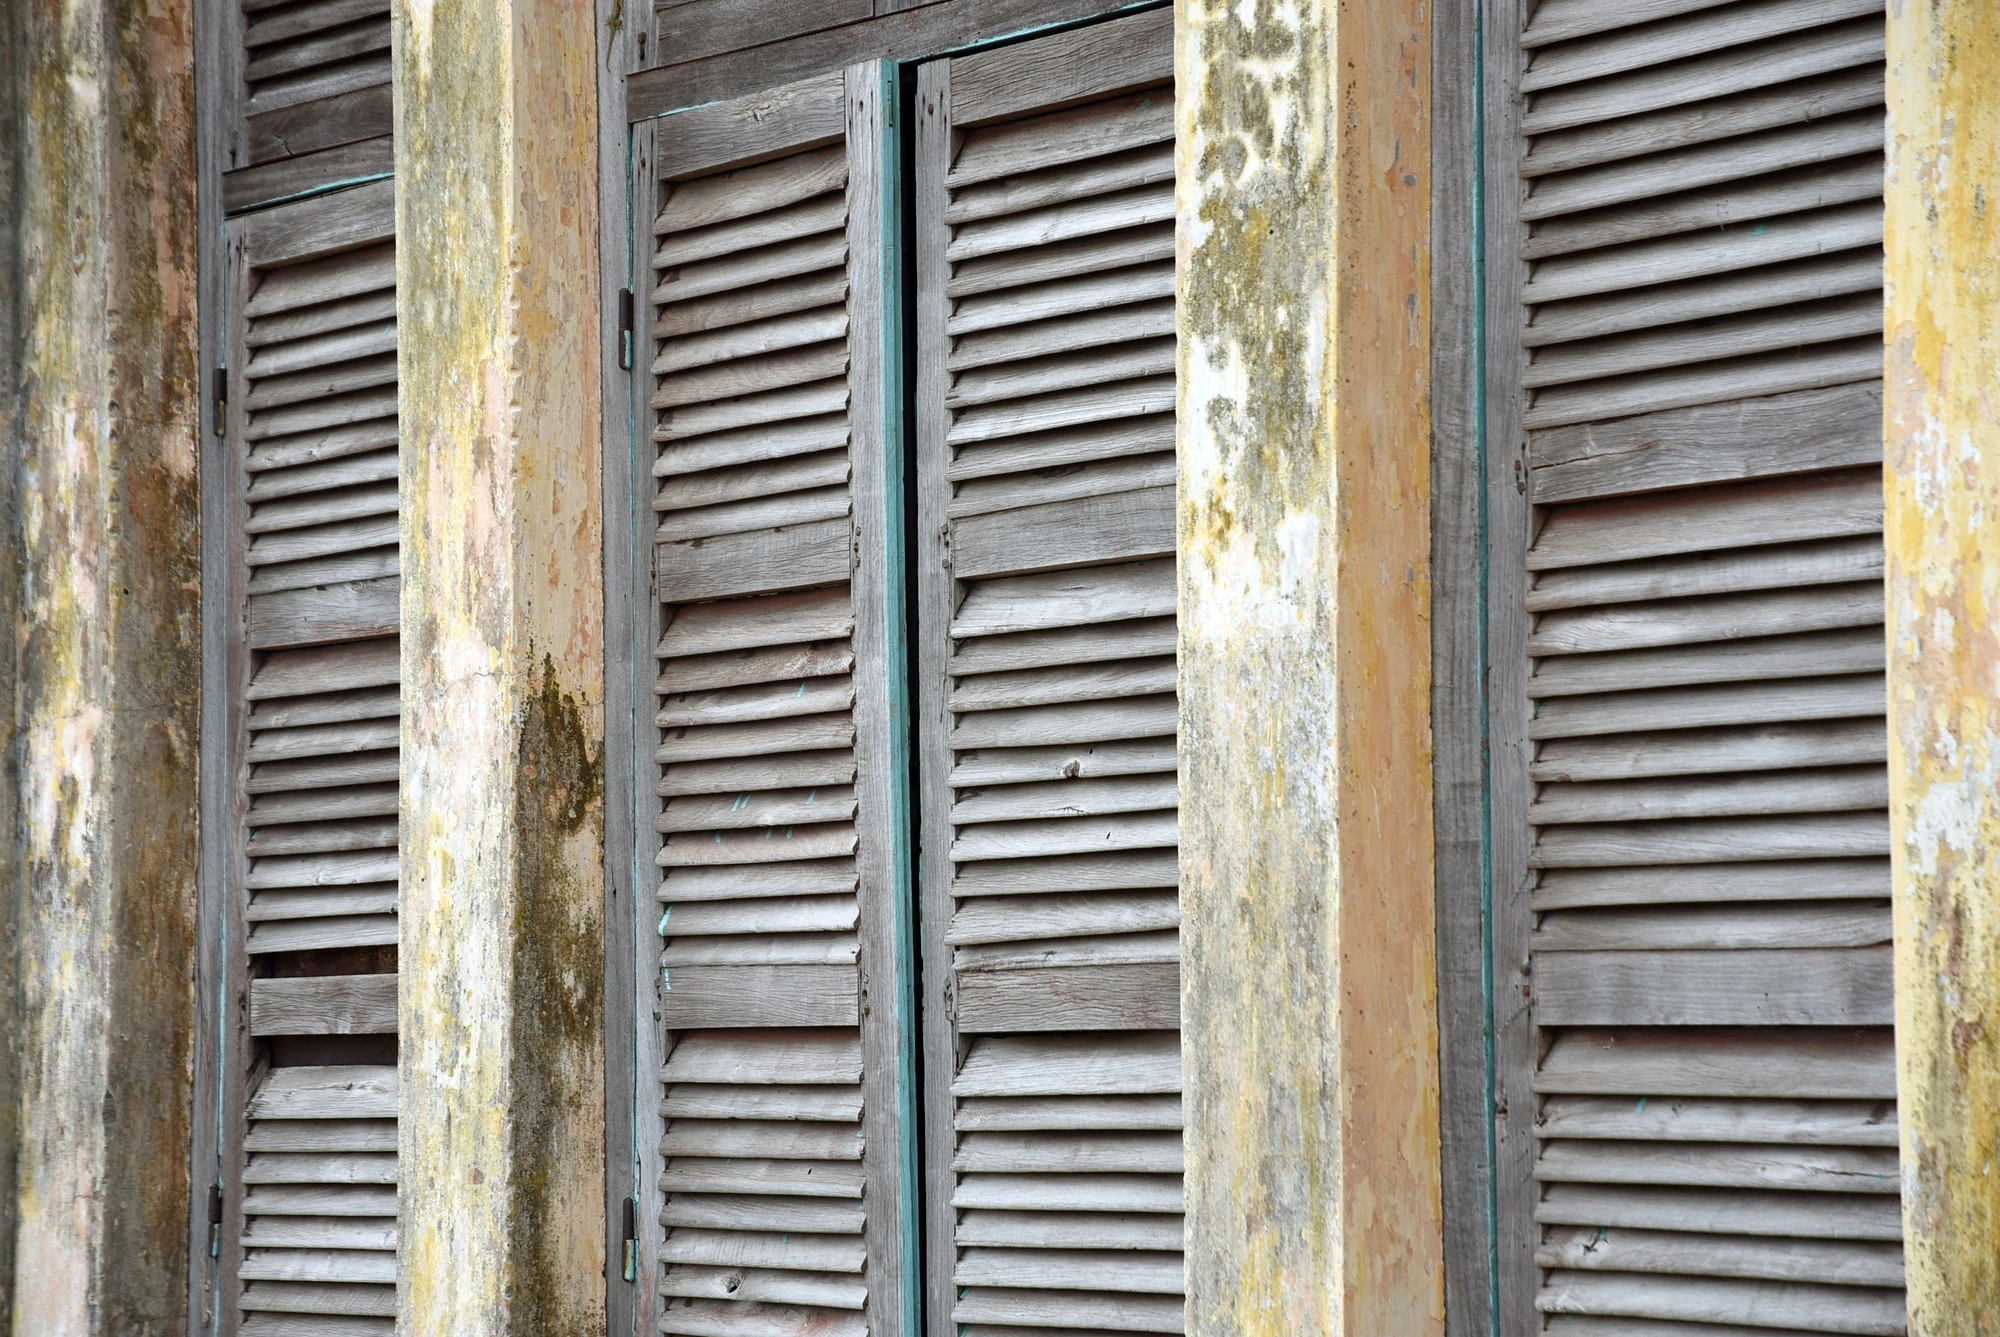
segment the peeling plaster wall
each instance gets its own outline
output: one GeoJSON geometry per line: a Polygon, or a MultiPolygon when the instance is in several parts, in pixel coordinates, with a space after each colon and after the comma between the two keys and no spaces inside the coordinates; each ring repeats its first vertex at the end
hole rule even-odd
{"type": "Polygon", "coordinates": [[[6,391],[7,541],[1,590],[12,614],[9,768],[15,778],[6,885],[17,991],[13,1186],[12,1331],[34,1337],[185,1332],[188,1163],[193,1021],[200,636],[194,120],[190,12],[185,0],[10,7],[7,51],[17,121],[1,135],[13,165],[9,303],[14,328],[6,391]]]}
{"type": "Polygon", "coordinates": [[[1986,0],[1891,0],[1889,30],[1889,148],[1887,198],[1887,584],[1889,601],[1890,739],[1905,1243],[1912,1337],[1956,1337],[2000,1333],[2000,383],[2000,29],[1986,0]]]}
{"type": "Polygon", "coordinates": [[[1180,395],[1181,760],[1189,1332],[1200,1337],[1443,1331],[1429,707],[1429,11],[1423,0],[1370,3],[1180,0],[1177,27],[1180,395]]]}
{"type": "Polygon", "coordinates": [[[582,1337],[603,1327],[603,653],[595,50],[592,7],[551,1],[403,0],[394,16],[403,523],[403,841],[400,1100],[401,1330],[408,1337],[582,1337]]]}

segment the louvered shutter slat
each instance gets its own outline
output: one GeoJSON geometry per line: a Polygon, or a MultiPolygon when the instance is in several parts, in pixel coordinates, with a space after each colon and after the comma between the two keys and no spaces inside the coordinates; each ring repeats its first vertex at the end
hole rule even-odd
{"type": "Polygon", "coordinates": [[[1506,146],[1519,164],[1516,391],[1528,448],[1526,582],[1505,610],[1527,660],[1518,690],[1528,748],[1509,815],[1537,923],[1526,942],[1531,1016],[1541,1038],[1515,1080],[1538,1096],[1535,1144],[1512,1208],[1538,1224],[1537,1289],[1513,1294],[1511,1321],[1556,1333],[1715,1337],[1746,1332],[1902,1334],[1883,702],[1880,445],[1882,21],[1876,0],[1673,0],[1608,8],[1545,0],[1520,37],[1523,100],[1506,146]]]}

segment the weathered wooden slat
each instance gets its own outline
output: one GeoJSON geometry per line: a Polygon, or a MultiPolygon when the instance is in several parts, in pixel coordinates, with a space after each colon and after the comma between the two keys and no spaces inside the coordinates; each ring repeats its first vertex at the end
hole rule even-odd
{"type": "Polygon", "coordinates": [[[1172,735],[1177,726],[1178,710],[1171,694],[1034,706],[1000,710],[962,712],[956,715],[950,735],[955,749],[1073,746],[1085,743],[1172,735]]]}
{"type": "Polygon", "coordinates": [[[1084,1129],[1181,1130],[1184,1120],[1179,1095],[1103,1096],[1082,1097],[971,1097],[955,1103],[953,1125],[959,1131],[1026,1131],[1052,1129],[1084,1129]]]}
{"type": "Polygon", "coordinates": [[[1651,332],[1646,331],[1538,349],[1522,380],[1531,389],[1566,385],[1581,393],[1574,383],[1679,368],[1761,353],[1770,348],[1787,348],[1837,341],[1874,333],[1872,326],[1880,323],[1880,294],[1865,292],[1813,304],[1697,322],[1651,332]]]}
{"type": "MultiPolygon", "coordinates": [[[[284,740],[294,737],[313,745],[299,748],[301,753],[327,751],[392,745],[389,721],[398,717],[401,688],[391,685],[309,695],[268,697],[254,703],[245,724],[252,733],[250,760],[261,760],[266,738],[270,739],[274,754],[286,746],[284,740]],[[361,720],[351,731],[343,729],[322,732],[318,726],[332,726],[361,720]],[[318,746],[338,742],[338,747],[318,746]]],[[[283,656],[273,654],[265,660],[268,667],[283,656]]],[[[397,642],[389,639],[387,646],[394,652],[397,642]]]]}
{"type": "Polygon", "coordinates": [[[849,430],[844,414],[834,413],[674,442],[660,453],[653,466],[655,476],[664,478],[844,448],[849,444],[849,430]]]}
{"type": "Polygon", "coordinates": [[[248,1158],[243,1177],[245,1184],[390,1184],[396,1182],[396,1154],[391,1151],[358,1153],[255,1153],[248,1158]]]}
{"type": "Polygon", "coordinates": [[[952,858],[960,862],[994,859],[1019,859],[1170,847],[1178,845],[1177,813],[1169,811],[1117,814],[1095,817],[1003,822],[960,827],[950,849],[952,858]]]}
{"type": "Polygon", "coordinates": [[[399,809],[396,784],[378,784],[326,790],[260,795],[253,798],[246,819],[251,826],[328,821],[396,815],[399,809]]]}
{"type": "MultiPolygon", "coordinates": [[[[1623,73],[1818,26],[1879,11],[1873,0],[1765,0],[1761,3],[1709,9],[1622,30],[1603,31],[1585,40],[1576,40],[1553,50],[1538,52],[1521,81],[1521,90],[1527,92],[1623,73]]],[[[1621,18],[1621,23],[1639,24],[1640,18],[1621,18]]]]}
{"type": "MultiPolygon", "coordinates": [[[[854,739],[854,723],[843,705],[824,715],[782,719],[761,719],[743,723],[671,728],[655,749],[655,760],[662,764],[716,758],[734,758],[819,749],[852,747],[854,739]]],[[[839,700],[836,694],[822,705],[839,700]]]]}
{"type": "Polygon", "coordinates": [[[949,634],[956,640],[989,635],[1098,624],[1128,619],[1169,616],[1175,612],[1175,576],[1172,561],[1147,561],[1083,571],[1065,571],[981,582],[968,590],[953,619],[949,634]]]}
{"type": "MultiPolygon", "coordinates": [[[[1775,89],[1744,90],[1740,84],[1721,90],[1721,96],[1571,129],[1536,134],[1521,164],[1522,175],[1532,177],[1811,120],[1883,104],[1885,96],[1884,70],[1872,60],[1775,89]]],[[[1819,57],[1838,61],[1865,48],[1866,38],[1841,32],[1834,37],[1841,49],[1819,57]]],[[[1798,60],[1801,45],[1824,45],[1824,31],[1787,44],[1781,60],[1798,60]]],[[[1534,113],[1538,122],[1560,119],[1554,107],[1534,113]]],[[[1738,64],[1746,57],[1733,52],[1725,63],[1738,64]]],[[[1677,83],[1683,92],[1688,86],[1684,79],[1677,83]]]]}
{"type": "Polygon", "coordinates": [[[1124,341],[1094,348],[1071,350],[1063,354],[972,367],[957,374],[945,400],[954,410],[1006,400],[1053,393],[1137,377],[1170,374],[1174,367],[1174,342],[1171,336],[1142,339],[1134,329],[1124,341]]]}
{"type": "Polygon", "coordinates": [[[845,581],[852,568],[852,520],[845,517],[805,522],[789,528],[760,530],[685,540],[659,546],[660,594],[674,600],[730,599],[845,581]]]}
{"type": "Polygon", "coordinates": [[[853,966],[696,966],[675,968],[659,996],[661,1024],[670,1027],[763,1027],[852,1026],[858,1023],[858,978],[853,966]]]}
{"type": "Polygon", "coordinates": [[[1717,1235],[1738,1234],[1797,1238],[1900,1241],[1902,1212],[1896,1198],[1883,1194],[1846,1195],[1569,1184],[1548,1184],[1534,1212],[1536,1222],[1557,1225],[1686,1231],[1717,1235]]]}
{"type": "Polygon", "coordinates": [[[858,1205],[835,1201],[755,1195],[697,1195],[681,1193],[669,1198],[661,1222],[669,1226],[838,1234],[857,1233],[864,1222],[858,1205]]]}
{"type": "Polygon", "coordinates": [[[953,712],[1018,708],[1090,700],[1100,700],[1172,692],[1176,686],[1176,663],[1172,655],[1154,655],[1100,663],[969,675],[957,679],[947,700],[953,712]]]}
{"type": "Polygon", "coordinates": [[[988,1037],[974,1041],[951,1086],[956,1096],[1080,1096],[1178,1093],[1182,1090],[1179,1036],[1169,1031],[1135,1034],[988,1037]]]}
{"type": "Polygon", "coordinates": [[[1590,0],[1544,0],[1535,9],[1521,37],[1521,45],[1528,49],[1706,9],[1731,0],[1631,0],[1612,11],[1590,0]]]}
{"type": "Polygon", "coordinates": [[[853,650],[846,641],[836,641],[731,652],[710,656],[689,656],[667,660],[655,682],[655,693],[663,698],[771,683],[796,683],[800,680],[845,675],[853,670],[853,650]]]}
{"type": "Polygon", "coordinates": [[[304,1283],[252,1281],[245,1286],[238,1303],[244,1311],[273,1310],[291,1314],[358,1315],[392,1319],[396,1311],[395,1287],[332,1283],[304,1283]]]}
{"type": "Polygon", "coordinates": [[[987,789],[960,790],[952,809],[952,821],[959,823],[1081,816],[1175,808],[1178,794],[1176,775],[1170,772],[1098,779],[1071,779],[987,789]]]}
{"type": "MultiPolygon", "coordinates": [[[[945,210],[946,221],[954,225],[989,220],[1007,215],[1062,205],[1095,196],[1172,182],[1172,129],[1157,142],[1119,152],[1114,141],[1092,124],[1076,127],[1089,137],[1072,143],[1071,155],[1058,155],[1055,162],[1022,161],[1020,171],[993,182],[955,190],[945,210]],[[1095,154],[1085,161],[1062,165],[1061,157],[1071,156],[1082,148],[1095,154]]],[[[1144,97],[1141,101],[1170,108],[1170,99],[1144,97]]]]}
{"type": "Polygon", "coordinates": [[[784,1235],[742,1231],[723,1231],[682,1228],[674,1230],[657,1251],[661,1263],[810,1270],[831,1273],[861,1273],[866,1249],[859,1235],[784,1235]]]}
{"type": "Polygon", "coordinates": [[[730,1194],[764,1194],[855,1199],[862,1197],[862,1175],[860,1166],[851,1161],[813,1161],[748,1157],[708,1158],[681,1155],[666,1166],[657,1182],[665,1193],[730,1194]]]}
{"type": "MultiPolygon", "coordinates": [[[[1563,507],[1546,521],[1527,555],[1527,567],[1533,571],[1658,556],[1881,532],[1882,502],[1879,474],[1857,469],[1815,478],[1741,484],[1661,497],[1636,498],[1563,507]]],[[[1839,410],[1861,418],[1880,409],[1879,393],[1859,388],[1745,404],[1744,435],[1759,429],[1773,435],[1799,430],[1806,424],[1832,420],[1839,410]]]]}
{"type": "Polygon", "coordinates": [[[833,230],[783,243],[679,266],[665,271],[651,294],[655,305],[667,307],[745,288],[808,275],[822,275],[843,265],[847,257],[846,237],[843,231],[833,230]]]}
{"type": "MultiPolygon", "coordinates": [[[[980,675],[1022,673],[1066,667],[1086,682],[1095,670],[1085,667],[1114,661],[1154,659],[1175,653],[1175,624],[1171,617],[1110,621],[1102,624],[976,637],[960,642],[948,662],[950,671],[963,685],[976,692],[980,675]]],[[[974,594],[985,588],[984,583],[973,587],[974,594]]]]}
{"type": "Polygon", "coordinates": [[[1179,1132],[974,1132],[960,1135],[954,1157],[954,1168],[967,1172],[1034,1172],[1049,1173],[1104,1172],[1180,1174],[1182,1167],[1182,1147],[1179,1132]]]}
{"type": "MultiPolygon", "coordinates": [[[[866,1337],[868,1328],[862,1315],[829,1309],[735,1301],[720,1303],[702,1299],[685,1299],[662,1305],[657,1321],[658,1332],[675,1337],[714,1337],[722,1333],[730,1337],[821,1337],[866,1337]]],[[[858,0],[844,0],[848,4],[856,4],[858,0]]]]}
{"type": "Polygon", "coordinates": [[[1173,78],[1171,18],[1154,10],[1110,23],[1086,26],[1035,42],[1002,47],[953,60],[949,116],[953,125],[961,129],[1051,107],[1051,87],[1061,88],[1060,100],[1074,103],[1107,97],[1173,78]]]}
{"type": "Polygon", "coordinates": [[[1634,864],[1871,856],[1888,854],[1890,845],[1886,810],[1766,817],[1636,822],[1587,826],[1543,827],[1529,863],[1536,868],[1592,867],[1634,864]]]}
{"type": "Polygon", "coordinates": [[[1178,856],[1173,850],[1161,848],[1110,853],[1059,856],[1048,858],[973,863],[958,869],[951,890],[954,896],[972,896],[1177,887],[1179,876],[1178,856]]]}
{"type": "Polygon", "coordinates": [[[252,925],[246,940],[246,950],[252,955],[286,952],[321,951],[342,948],[396,945],[400,939],[397,917],[392,913],[382,913],[258,923],[252,925]]]}
{"type": "Polygon", "coordinates": [[[1044,1212],[975,1210],[959,1212],[959,1242],[965,1247],[1132,1249],[1137,1250],[1179,1250],[1182,1246],[1185,1228],[1179,1215],[1164,1213],[1044,1212]]]}
{"type": "Polygon", "coordinates": [[[1879,336],[1813,345],[1801,349],[1549,388],[1537,392],[1522,421],[1531,431],[1739,399],[1761,397],[1878,380],[1882,372],[1879,336]]]}
{"type": "Polygon", "coordinates": [[[846,588],[676,608],[655,652],[661,658],[702,655],[790,644],[840,639],[851,635],[854,625],[850,594],[846,588]]]}
{"type": "Polygon", "coordinates": [[[1552,1238],[1537,1251],[1537,1266],[1577,1270],[1733,1277],[1779,1281],[1805,1281],[1854,1286],[1901,1287],[1905,1278],[1900,1245],[1857,1241],[1775,1241],[1742,1236],[1718,1236],[1621,1229],[1601,1231],[1552,1232],[1552,1238]]]}
{"type": "Polygon", "coordinates": [[[833,1160],[860,1161],[864,1144],[851,1127],[836,1124],[762,1123],[742,1120],[726,1121],[680,1119],[667,1128],[660,1145],[661,1156],[756,1157],[824,1161],[833,1160]]]}
{"type": "Polygon", "coordinates": [[[1523,130],[1536,135],[1622,118],[1635,118],[1659,107],[1677,107],[1726,98],[1747,89],[1762,89],[1882,60],[1886,48],[1881,23],[1850,22],[1786,34],[1781,38],[1714,52],[1655,71],[1543,92],[1522,117],[1523,130]]]}
{"type": "Polygon", "coordinates": [[[1815,1101],[1664,1099],[1636,1102],[1629,1098],[1560,1096],[1543,1100],[1536,1135],[1546,1138],[1585,1138],[1662,1143],[1745,1142],[1799,1145],[1894,1148],[1899,1144],[1894,1101],[1815,1101]]]}
{"type": "MultiPolygon", "coordinates": [[[[246,1151],[353,1151],[394,1152],[398,1147],[394,1120],[368,1119],[364,1120],[260,1120],[246,1130],[243,1145],[246,1151]]],[[[384,1247],[373,1245],[354,1245],[348,1247],[384,1247]]]]}
{"type": "Polygon", "coordinates": [[[659,796],[737,794],[759,790],[853,784],[857,773],[852,749],[831,750],[788,753],[764,757],[732,757],[714,761],[672,764],[663,770],[654,790],[659,796]]]}
{"type": "Polygon", "coordinates": [[[723,1120],[792,1120],[817,1123],[857,1123],[861,1115],[861,1086],[812,1086],[683,1084],[669,1087],[661,1107],[662,1116],[673,1121],[684,1118],[723,1120]]]}
{"type": "Polygon", "coordinates": [[[1655,1276],[1641,1278],[1615,1274],[1556,1271],[1537,1299],[1537,1306],[1548,1313],[1625,1315],[1702,1323],[1748,1323],[1763,1327],[1785,1326],[1899,1337],[1907,1330],[1907,1308],[1902,1290],[1868,1290],[1853,1286],[1814,1286],[1795,1283],[1655,1276]]]}
{"type": "Polygon", "coordinates": [[[723,901],[774,896],[850,894],[857,889],[857,870],[851,859],[826,860],[744,866],[677,867],[664,874],[659,893],[663,903],[723,901]]]}
{"type": "Polygon", "coordinates": [[[1070,1250],[968,1249],[959,1257],[954,1270],[954,1281],[961,1286],[1037,1287],[1075,1291],[1102,1291],[1181,1295],[1184,1285],[1182,1256],[1178,1253],[1141,1253],[1101,1250],[1070,1250]]]}
{"type": "Polygon", "coordinates": [[[947,322],[947,333],[954,337],[1155,300],[1173,295],[1171,229],[1146,227],[962,262],[954,268],[950,288],[955,307],[947,322]]]}
{"type": "Polygon", "coordinates": [[[663,970],[698,967],[855,965],[858,960],[858,940],[853,933],[793,935],[725,936],[669,936],[660,957],[663,970]]]}
{"type": "Polygon", "coordinates": [[[1546,871],[1533,894],[1536,910],[1608,905],[1647,905],[1667,903],[1737,901],[1788,901],[1822,899],[1886,899],[1890,894],[1889,866],[1884,859],[1816,859],[1808,861],[1546,871]]]}
{"type": "Polygon", "coordinates": [[[1522,335],[1527,346],[1537,347],[1631,328],[1631,318],[1619,319],[1615,313],[1625,309],[1661,310],[1662,295],[1631,292],[1643,286],[1674,283],[1824,257],[1836,257],[1820,263],[1745,275],[1730,287],[1708,285],[1709,291],[1740,296],[1707,301],[1705,310],[1691,301],[1669,310],[1720,314],[1866,291],[1880,282],[1880,262],[1865,268],[1859,263],[1869,257],[1838,254],[1881,244],[1883,215],[1879,200],[1869,199],[1848,205],[1568,255],[1538,263],[1522,297],[1528,303],[1575,303],[1537,311],[1522,335]],[[1588,296],[1606,299],[1592,305],[1577,301],[1588,296]]]}
{"type": "Polygon", "coordinates": [[[1526,593],[1526,609],[1532,613],[1587,605],[1880,580],[1883,572],[1883,551],[1881,541],[1869,536],[1802,544],[1615,563],[1601,567],[1552,571],[1539,576],[1526,593]]]}
{"type": "Polygon", "coordinates": [[[655,170],[662,179],[709,174],[739,164],[753,164],[780,154],[795,153],[840,139],[846,130],[844,78],[837,72],[765,92],[674,112],[659,140],[655,170]]]}
{"type": "Polygon", "coordinates": [[[1557,1035],[1535,1078],[1534,1090],[1544,1093],[1774,1097],[1786,1098],[1893,1099],[1896,1094],[1893,1036],[1887,1029],[1858,1030],[1690,1029],[1658,1031],[1567,1031],[1557,1035]]]}
{"type": "Polygon", "coordinates": [[[1730,228],[1737,224],[1881,197],[1882,169],[1879,153],[1773,174],[1748,181],[1631,203],[1616,208],[1537,222],[1521,246],[1521,256],[1529,261],[1712,228],[1730,228]]]}
{"type": "Polygon", "coordinates": [[[1769,1025],[1841,1026],[1894,1024],[1893,966],[1888,946],[1870,948],[1648,952],[1540,952],[1536,958],[1536,1008],[1543,1025],[1627,1025],[1650,1026],[1769,1025]]]}
{"type": "Polygon", "coordinates": [[[386,1224],[392,1229],[396,1210],[394,1187],[371,1185],[260,1185],[245,1193],[244,1210],[246,1217],[330,1217],[391,1218],[386,1224]]]}
{"type": "Polygon", "coordinates": [[[1535,699],[1648,688],[1840,675],[1879,671],[1882,661],[1881,634],[1870,627],[1710,643],[1694,647],[1674,647],[1545,658],[1538,662],[1528,692],[1535,699]]]}
{"type": "Polygon", "coordinates": [[[961,971],[957,977],[957,1027],[962,1034],[1095,1030],[1154,1030],[1179,1026],[1179,963],[1072,967],[1033,966],[1015,970],[961,971]]]}
{"type": "Polygon", "coordinates": [[[651,261],[654,270],[666,270],[713,258],[740,253],[807,235],[839,230],[847,219],[845,195],[832,190],[824,194],[708,226],[683,231],[654,229],[660,238],[651,261]]]}
{"type": "Polygon", "coordinates": [[[1787,948],[1868,947],[1888,944],[1892,938],[1891,919],[1887,905],[1835,900],[1820,904],[1674,906],[1551,912],[1543,916],[1531,940],[1537,951],[1676,951],[1696,949],[1763,949],[1779,943],[1787,948]]]}
{"type": "Polygon", "coordinates": [[[980,184],[1071,163],[1173,141],[1172,98],[1164,92],[1150,90],[1079,107],[1035,116],[966,133],[944,181],[949,193],[944,221],[955,224],[968,203],[975,211],[988,200],[1012,198],[999,189],[981,192],[980,184]]]}
{"type": "Polygon", "coordinates": [[[966,1209],[1180,1213],[1184,1209],[1180,1175],[1145,1175],[983,1174],[962,1175],[955,1188],[951,1206],[966,1209]]]}
{"type": "Polygon", "coordinates": [[[1880,583],[1864,582],[1555,610],[1538,617],[1528,643],[1530,655],[1560,655],[1594,653],[1875,625],[1885,616],[1880,583]]]}
{"type": "Polygon", "coordinates": [[[1838,769],[1818,769],[1766,774],[1545,784],[1526,815],[1530,825],[1593,822],[1619,822],[1706,817],[1757,816],[1795,812],[1826,812],[1887,808],[1887,773],[1879,766],[1865,765],[1838,769]]]}
{"type": "Polygon", "coordinates": [[[1171,891],[1136,892],[972,898],[960,901],[946,934],[948,943],[955,945],[1057,938],[1098,934],[1136,933],[1174,928],[1179,924],[1178,897],[1171,891]]]}
{"type": "Polygon", "coordinates": [[[296,438],[277,443],[284,448],[301,447],[309,450],[336,434],[331,429],[365,432],[371,440],[383,436],[393,440],[397,398],[392,385],[386,384],[253,413],[243,431],[244,440],[253,444],[279,438],[296,438]]]}
{"type": "Polygon", "coordinates": [[[836,302],[842,291],[837,287],[831,294],[836,304],[816,306],[766,318],[730,323],[718,328],[669,340],[658,351],[651,368],[655,375],[678,372],[739,358],[750,357],[846,337],[847,329],[846,309],[836,302]]]}
{"type": "Polygon", "coordinates": [[[278,650],[395,634],[400,624],[400,579],[395,576],[250,596],[247,609],[248,645],[257,650],[278,650]]]}
{"type": "Polygon", "coordinates": [[[955,414],[947,437],[950,445],[989,441],[1008,436],[1047,431],[1142,414],[1169,412],[1174,402],[1174,382],[1172,376],[1163,375],[966,409],[955,414]]]}
{"type": "Polygon", "coordinates": [[[679,833],[668,836],[655,858],[660,867],[763,863],[851,856],[855,851],[857,836],[853,822],[835,822],[751,831],[679,833]]]}
{"type": "MultiPolygon", "coordinates": [[[[695,693],[677,693],[664,699],[654,719],[654,724],[665,729],[751,722],[846,710],[854,706],[854,681],[846,671],[837,676],[789,675],[783,680],[750,686],[695,693]]],[[[835,656],[828,656],[829,662],[851,670],[852,652],[844,648],[835,656]]]]}
{"type": "Polygon", "coordinates": [[[1537,781],[1587,781],[1739,771],[1758,771],[1813,766],[1847,766],[1886,762],[1886,727],[1878,720],[1852,719],[1814,723],[1763,725],[1722,729],[1696,729],[1579,739],[1551,739],[1539,748],[1530,772],[1537,781]]]}
{"type": "Polygon", "coordinates": [[[328,1119],[393,1118],[396,1114],[396,1071],[394,1067],[351,1066],[347,1067],[292,1067],[272,1069],[250,1097],[246,1113],[250,1119],[328,1119]]]}
{"type": "MultiPolygon", "coordinates": [[[[1804,677],[1797,679],[1610,694],[1586,697],[1557,697],[1543,702],[1528,731],[1532,739],[1548,739],[1619,733],[1636,730],[1687,728],[1881,716],[1885,699],[1883,681],[1879,673],[1827,678],[1804,677]]],[[[1866,646],[1839,650],[1842,657],[1865,662],[1866,646]]]]}
{"type": "Polygon", "coordinates": [[[1545,1140],[1534,1176],[1542,1182],[1619,1183],[1853,1193],[1897,1194],[1901,1188],[1895,1148],[1822,1146],[1796,1147],[1725,1143],[1691,1144],[1597,1140],[1545,1140]]]}
{"type": "Polygon", "coordinates": [[[726,537],[768,530],[792,529],[846,517],[852,511],[848,489],[844,482],[837,485],[706,506],[665,511],[654,535],[661,544],[684,544],[689,540],[726,537]]]}
{"type": "Polygon", "coordinates": [[[847,294],[846,271],[835,268],[815,271],[797,278],[764,283],[742,290],[725,290],[703,299],[685,299],[657,309],[651,332],[656,339],[694,339],[705,333],[716,333],[719,345],[727,347],[725,332],[743,323],[775,320],[783,316],[842,304],[847,294]]]}
{"type": "Polygon", "coordinates": [[[733,1032],[694,1032],[679,1037],[662,1072],[662,1080],[669,1083],[859,1083],[862,1075],[860,1047],[853,1031],[825,1030],[798,1030],[745,1034],[733,1032]]]}
{"type": "Polygon", "coordinates": [[[831,145],[733,171],[718,173],[675,184],[654,223],[654,236],[686,231],[780,208],[847,185],[847,153],[843,145],[831,145]]]}

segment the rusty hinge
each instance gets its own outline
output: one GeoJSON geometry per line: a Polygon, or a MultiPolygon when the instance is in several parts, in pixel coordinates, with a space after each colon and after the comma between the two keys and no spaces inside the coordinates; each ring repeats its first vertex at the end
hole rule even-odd
{"type": "Polygon", "coordinates": [[[228,385],[228,375],[226,367],[216,367],[213,374],[214,434],[218,438],[226,436],[228,385]]]}
{"type": "Polygon", "coordinates": [[[619,359],[621,369],[631,371],[634,365],[634,312],[635,302],[633,290],[624,287],[619,293],[619,359]]]}
{"type": "Polygon", "coordinates": [[[636,1237],[635,1200],[628,1196],[623,1202],[623,1279],[628,1283],[635,1283],[638,1278],[638,1246],[636,1237]]]}

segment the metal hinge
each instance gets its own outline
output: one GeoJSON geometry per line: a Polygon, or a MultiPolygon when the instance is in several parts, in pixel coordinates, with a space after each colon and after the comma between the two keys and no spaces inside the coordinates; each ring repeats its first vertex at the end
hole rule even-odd
{"type": "Polygon", "coordinates": [[[628,1283],[635,1283],[638,1278],[638,1251],[636,1235],[636,1216],[634,1199],[628,1196],[623,1202],[623,1279],[628,1283]]]}
{"type": "Polygon", "coordinates": [[[228,375],[226,367],[216,367],[213,374],[214,434],[218,438],[226,436],[228,385],[228,375]]]}
{"type": "Polygon", "coordinates": [[[209,1190],[208,1217],[210,1228],[210,1257],[219,1259],[221,1242],[223,1194],[222,1186],[218,1183],[212,1183],[209,1190]]]}
{"type": "Polygon", "coordinates": [[[620,368],[629,371],[634,367],[634,316],[635,300],[633,291],[627,287],[619,291],[619,352],[620,368]]]}

